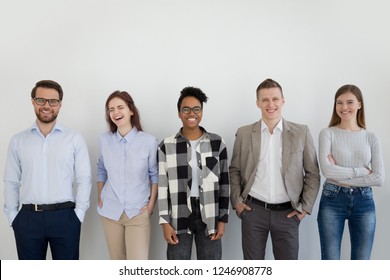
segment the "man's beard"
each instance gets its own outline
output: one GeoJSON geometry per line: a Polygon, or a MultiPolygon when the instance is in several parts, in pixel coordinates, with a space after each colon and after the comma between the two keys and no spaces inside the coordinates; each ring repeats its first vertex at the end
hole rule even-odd
{"type": "Polygon", "coordinates": [[[51,117],[43,117],[40,115],[40,111],[36,112],[35,113],[37,118],[40,122],[48,124],[54,122],[56,119],[58,115],[53,112],[52,113],[51,117]]]}

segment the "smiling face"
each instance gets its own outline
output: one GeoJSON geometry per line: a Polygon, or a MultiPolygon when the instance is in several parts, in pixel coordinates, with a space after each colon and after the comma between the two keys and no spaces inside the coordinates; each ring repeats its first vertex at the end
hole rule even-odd
{"type": "Polygon", "coordinates": [[[183,124],[183,128],[186,129],[191,129],[198,128],[200,123],[202,119],[202,109],[198,114],[194,113],[194,109],[196,111],[197,108],[202,108],[202,104],[201,103],[197,98],[190,96],[184,98],[180,106],[180,110],[178,113],[178,115],[181,120],[183,124]],[[183,107],[184,108],[191,108],[190,112],[188,113],[183,112],[183,107]]]}
{"type": "Polygon", "coordinates": [[[358,111],[361,107],[361,102],[359,102],[357,98],[354,94],[350,92],[347,92],[342,94],[338,97],[336,101],[335,108],[337,114],[340,118],[342,123],[343,122],[357,122],[356,119],[358,111]]]}
{"type": "Polygon", "coordinates": [[[264,88],[259,90],[258,94],[258,98],[256,102],[258,107],[262,113],[262,118],[266,123],[271,122],[271,123],[278,122],[282,117],[282,108],[285,102],[281,91],[278,87],[274,87],[270,88],[264,88]]]}
{"type": "Polygon", "coordinates": [[[109,115],[111,120],[118,128],[118,129],[123,128],[131,128],[131,118],[133,114],[133,113],[129,108],[123,99],[116,97],[109,101],[108,106],[109,115]]]}
{"type": "MultiPolygon", "coordinates": [[[[33,103],[35,113],[39,122],[47,124],[53,123],[56,119],[60,110],[61,106],[61,102],[56,106],[50,106],[48,101],[44,103],[46,104],[42,105],[37,105],[33,98],[32,101],[32,105],[33,103]]],[[[57,90],[51,88],[47,88],[39,87],[36,89],[35,98],[37,99],[41,98],[48,99],[54,99],[59,100],[59,94],[57,90]]]]}

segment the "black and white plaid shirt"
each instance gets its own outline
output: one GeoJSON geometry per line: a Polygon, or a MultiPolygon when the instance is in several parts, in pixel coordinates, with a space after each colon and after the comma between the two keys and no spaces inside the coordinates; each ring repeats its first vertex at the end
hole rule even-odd
{"type": "MultiPolygon", "coordinates": [[[[167,138],[160,143],[158,150],[159,177],[158,190],[158,203],[160,220],[160,224],[169,223],[175,230],[177,234],[188,232],[188,217],[191,213],[190,191],[192,180],[192,170],[190,165],[191,157],[191,148],[190,143],[180,132],[167,138]]],[[[217,230],[217,224],[219,221],[227,223],[229,211],[229,181],[227,151],[224,141],[219,135],[207,132],[201,127],[204,133],[196,148],[197,160],[199,164],[199,198],[201,214],[203,222],[207,225],[206,232],[207,235],[214,234],[217,230]]]]}

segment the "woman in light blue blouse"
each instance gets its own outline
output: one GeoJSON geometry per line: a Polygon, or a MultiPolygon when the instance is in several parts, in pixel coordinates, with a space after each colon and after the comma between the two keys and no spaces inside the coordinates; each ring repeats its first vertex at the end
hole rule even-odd
{"type": "Polygon", "coordinates": [[[97,209],[100,214],[111,259],[148,259],[150,234],[150,219],[157,197],[158,172],[156,159],[158,142],[155,137],[142,131],[139,113],[130,95],[124,91],[116,91],[108,97],[105,105],[106,113],[106,119],[110,130],[99,137],[99,156],[97,167],[98,204],[97,209]]]}

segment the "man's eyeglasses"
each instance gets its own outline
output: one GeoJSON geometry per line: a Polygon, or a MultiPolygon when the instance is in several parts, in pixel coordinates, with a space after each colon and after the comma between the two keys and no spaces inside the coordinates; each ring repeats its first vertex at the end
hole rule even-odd
{"type": "Polygon", "coordinates": [[[194,114],[198,114],[202,112],[202,108],[200,106],[196,106],[191,108],[189,107],[183,107],[181,108],[181,112],[185,114],[189,114],[192,111],[194,114]]]}
{"type": "Polygon", "coordinates": [[[48,101],[48,103],[51,107],[55,107],[58,106],[61,101],[56,99],[52,99],[38,98],[33,98],[33,99],[37,105],[44,106],[48,101]]]}

